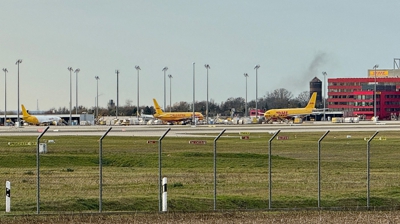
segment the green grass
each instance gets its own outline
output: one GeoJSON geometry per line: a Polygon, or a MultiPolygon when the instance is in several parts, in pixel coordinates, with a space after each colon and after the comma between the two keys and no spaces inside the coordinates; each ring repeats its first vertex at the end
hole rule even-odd
{"type": "MultiPolygon", "coordinates": [[[[48,154],[40,154],[40,196],[41,212],[67,211],[82,212],[98,211],[99,197],[99,137],[85,136],[58,136],[46,138],[56,141],[48,144],[48,154]]],[[[103,141],[103,211],[158,211],[158,175],[159,163],[158,144],[147,144],[147,140],[157,138],[141,137],[117,137],[107,136],[103,141]]],[[[236,134],[223,135],[217,143],[217,210],[239,209],[268,209],[268,141],[272,136],[267,133],[252,133],[250,140],[241,140],[236,134]]],[[[188,138],[167,136],[163,141],[162,162],[162,175],[168,177],[168,207],[170,211],[213,211],[214,177],[214,153],[213,138],[211,134],[204,137],[188,138]],[[207,145],[190,145],[187,140],[207,140],[207,145]]],[[[365,207],[367,194],[366,163],[366,152],[367,142],[363,139],[374,133],[352,132],[330,132],[321,144],[321,207],[365,207]]],[[[304,208],[317,207],[318,179],[318,154],[317,141],[324,133],[281,133],[282,136],[288,136],[290,140],[273,140],[272,145],[272,208],[304,208]]],[[[36,188],[37,184],[36,145],[15,144],[9,147],[8,142],[35,142],[37,137],[18,137],[0,136],[0,176],[4,182],[10,180],[12,187],[12,211],[19,213],[36,213],[36,188]]],[[[371,206],[400,206],[400,167],[397,163],[400,159],[399,147],[400,139],[397,132],[382,132],[371,143],[371,206]],[[387,140],[378,140],[382,137],[387,140]]],[[[0,209],[5,209],[4,203],[0,203],[0,209]]]]}

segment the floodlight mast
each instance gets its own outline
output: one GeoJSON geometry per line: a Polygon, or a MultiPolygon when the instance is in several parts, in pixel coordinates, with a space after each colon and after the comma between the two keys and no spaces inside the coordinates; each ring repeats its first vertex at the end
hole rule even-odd
{"type": "Polygon", "coordinates": [[[377,122],[377,107],[376,96],[377,98],[376,93],[376,70],[379,66],[377,63],[376,66],[375,64],[373,68],[374,70],[374,121],[377,122]]]}
{"type": "Polygon", "coordinates": [[[115,70],[116,75],[117,73],[117,98],[116,113],[116,118],[118,118],[118,114],[119,100],[119,70],[117,69],[118,70],[115,70]]]}
{"type": "Polygon", "coordinates": [[[18,85],[17,90],[18,88],[18,103],[17,112],[17,116],[18,128],[20,125],[20,97],[19,82],[19,66],[21,62],[22,64],[22,59],[18,59],[16,63],[18,67],[18,85]]]}
{"type": "Polygon", "coordinates": [[[139,82],[139,71],[141,70],[140,66],[135,66],[135,68],[137,71],[137,119],[139,116],[139,85],[140,87],[139,82]]]}
{"type": "Polygon", "coordinates": [[[5,105],[4,120],[4,126],[6,126],[7,122],[7,98],[6,93],[7,95],[6,86],[7,88],[6,81],[6,76],[8,71],[7,68],[3,68],[2,70],[4,71],[5,75],[5,80],[4,85],[5,85],[4,89],[5,93],[5,105]]]}
{"type": "Polygon", "coordinates": [[[172,94],[171,81],[173,77],[170,73],[168,76],[170,80],[170,113],[171,111],[171,105],[172,99],[171,101],[172,97],[172,94]]]}
{"type": "Polygon", "coordinates": [[[166,110],[166,72],[168,69],[168,67],[164,67],[162,70],[164,73],[164,103],[163,108],[165,112],[166,110]]]}
{"type": "Polygon", "coordinates": [[[193,111],[193,122],[194,126],[196,126],[195,111],[195,62],[193,62],[193,109],[192,107],[193,111]]]}
{"type": "Polygon", "coordinates": [[[209,102],[209,98],[208,83],[208,73],[210,68],[209,64],[205,64],[205,67],[207,71],[207,81],[206,79],[207,85],[207,94],[206,109],[206,124],[208,124],[208,114],[209,108],[208,110],[209,105],[208,107],[209,102]]]}
{"type": "Polygon", "coordinates": [[[322,73],[324,77],[324,92],[323,107],[324,107],[323,112],[323,118],[325,122],[326,119],[326,114],[325,110],[326,106],[326,87],[327,89],[326,80],[327,73],[326,72],[322,72],[322,73]]]}
{"type": "Polygon", "coordinates": [[[72,74],[73,68],[71,67],[66,68],[70,71],[70,97],[69,108],[70,114],[69,123],[68,121],[69,125],[72,125],[72,74]]]}
{"type": "Polygon", "coordinates": [[[256,118],[258,118],[258,70],[260,67],[260,66],[258,63],[254,68],[256,71],[256,109],[255,107],[256,111],[256,118]]]}
{"type": "Polygon", "coordinates": [[[98,80],[100,79],[99,76],[95,76],[96,82],[97,82],[97,86],[96,101],[96,119],[97,119],[99,115],[98,112],[99,105],[98,104],[98,95],[99,97],[98,92],[98,80]]]}
{"type": "Polygon", "coordinates": [[[248,113],[247,109],[248,111],[247,106],[247,83],[248,73],[244,73],[244,76],[246,79],[245,85],[246,83],[245,90],[246,90],[245,95],[245,117],[246,117],[248,113]]]}
{"type": "Polygon", "coordinates": [[[76,74],[76,114],[78,114],[78,74],[80,71],[80,69],[78,68],[74,71],[76,74]]]}

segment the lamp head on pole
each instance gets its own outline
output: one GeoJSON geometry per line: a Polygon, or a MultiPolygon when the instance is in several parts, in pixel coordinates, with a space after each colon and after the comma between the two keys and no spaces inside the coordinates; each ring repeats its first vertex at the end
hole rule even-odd
{"type": "Polygon", "coordinates": [[[377,64],[376,65],[375,64],[373,68],[376,69],[380,66],[377,64]]]}
{"type": "Polygon", "coordinates": [[[173,78],[173,77],[170,73],[168,76],[169,78],[173,78]]]}
{"type": "Polygon", "coordinates": [[[247,79],[248,76],[248,73],[244,73],[244,75],[247,79]]]}
{"type": "Polygon", "coordinates": [[[210,69],[210,68],[209,64],[206,64],[204,65],[206,69],[210,69]]]}
{"type": "Polygon", "coordinates": [[[257,65],[253,68],[257,70],[260,66],[258,63],[257,65]]]}
{"type": "Polygon", "coordinates": [[[100,79],[99,76],[95,76],[95,79],[98,80],[100,79]]]}
{"type": "Polygon", "coordinates": [[[118,75],[119,74],[119,70],[117,70],[119,69],[115,70],[115,73],[118,75]]]}
{"type": "Polygon", "coordinates": [[[66,68],[71,72],[73,71],[73,68],[71,67],[66,68]]]}
{"type": "Polygon", "coordinates": [[[326,72],[322,72],[323,76],[326,76],[328,74],[326,72]]]}
{"type": "Polygon", "coordinates": [[[135,66],[136,71],[137,70],[141,70],[140,66],[135,66]]]}
{"type": "Polygon", "coordinates": [[[15,64],[19,64],[22,63],[22,59],[18,59],[15,64]]]}
{"type": "Polygon", "coordinates": [[[1,69],[5,72],[8,72],[7,68],[5,68],[1,69]]]}
{"type": "Polygon", "coordinates": [[[168,70],[168,67],[164,67],[162,70],[163,72],[164,70],[164,72],[168,70]]]}
{"type": "Polygon", "coordinates": [[[76,74],[80,72],[80,69],[78,68],[74,71],[76,74]]]}

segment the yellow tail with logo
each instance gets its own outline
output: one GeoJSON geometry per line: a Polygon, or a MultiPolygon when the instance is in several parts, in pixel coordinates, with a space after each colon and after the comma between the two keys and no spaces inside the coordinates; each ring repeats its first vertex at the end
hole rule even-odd
{"type": "Polygon", "coordinates": [[[30,115],[27,111],[23,104],[21,104],[22,112],[23,117],[29,117],[30,115]]]}
{"type": "Polygon", "coordinates": [[[164,113],[156,100],[156,99],[153,98],[153,102],[156,110],[156,114],[163,114],[164,113]]]}
{"type": "Polygon", "coordinates": [[[318,93],[314,92],[311,97],[306,107],[304,107],[308,109],[312,108],[315,108],[317,94],[318,93]]]}

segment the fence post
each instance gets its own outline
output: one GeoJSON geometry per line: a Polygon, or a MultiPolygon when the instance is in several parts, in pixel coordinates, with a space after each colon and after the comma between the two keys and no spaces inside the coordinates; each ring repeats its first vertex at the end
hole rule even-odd
{"type": "Polygon", "coordinates": [[[329,134],[330,130],[328,130],[318,141],[318,208],[320,208],[321,194],[321,141],[329,134]]]}
{"type": "Polygon", "coordinates": [[[102,210],[102,141],[111,130],[112,128],[111,126],[103,135],[99,140],[99,211],[101,214],[102,210]]]}
{"type": "Polygon", "coordinates": [[[158,141],[159,143],[159,178],[158,182],[159,188],[159,212],[163,211],[162,210],[162,155],[161,157],[162,149],[162,141],[163,139],[171,129],[172,128],[168,128],[164,134],[160,137],[158,141]]]}
{"type": "Polygon", "coordinates": [[[214,210],[216,210],[216,200],[217,192],[216,188],[217,184],[217,163],[216,165],[217,159],[216,161],[217,155],[217,150],[216,146],[217,140],[223,135],[226,130],[227,129],[223,129],[219,135],[214,139],[214,210]]]}
{"type": "Polygon", "coordinates": [[[162,210],[163,212],[167,212],[167,206],[168,208],[167,203],[167,177],[164,177],[162,181],[163,188],[162,201],[162,210]]]}
{"type": "Polygon", "coordinates": [[[41,213],[40,212],[40,172],[39,174],[40,168],[40,161],[39,146],[41,137],[45,134],[50,127],[48,125],[37,138],[36,162],[37,168],[37,214],[41,213]]]}
{"type": "Polygon", "coordinates": [[[370,200],[370,143],[379,132],[380,131],[376,131],[372,137],[367,141],[367,209],[369,208],[370,200]]]}
{"type": "Polygon", "coordinates": [[[268,142],[269,144],[268,161],[268,166],[269,184],[269,209],[271,209],[272,201],[272,169],[272,158],[271,160],[272,154],[271,143],[274,138],[279,134],[281,130],[277,130],[274,134],[270,139],[268,142]]]}
{"type": "Polygon", "coordinates": [[[6,212],[10,212],[11,208],[11,198],[10,200],[11,194],[11,186],[10,181],[6,181],[6,212]]]}

